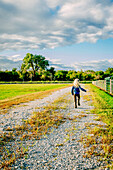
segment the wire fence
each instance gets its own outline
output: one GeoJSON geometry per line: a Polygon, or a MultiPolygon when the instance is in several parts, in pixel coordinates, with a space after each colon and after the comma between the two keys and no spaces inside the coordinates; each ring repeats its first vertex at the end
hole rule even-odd
{"type": "Polygon", "coordinates": [[[92,84],[93,84],[101,89],[106,91],[111,94],[113,94],[113,79],[110,79],[106,80],[101,80],[93,81],[92,84]]]}

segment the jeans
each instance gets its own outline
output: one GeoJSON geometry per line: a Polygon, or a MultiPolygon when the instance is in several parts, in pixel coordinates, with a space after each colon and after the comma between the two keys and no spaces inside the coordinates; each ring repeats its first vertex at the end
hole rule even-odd
{"type": "Polygon", "coordinates": [[[78,100],[78,105],[80,105],[80,94],[74,94],[74,97],[75,107],[77,107],[77,98],[78,100]]]}

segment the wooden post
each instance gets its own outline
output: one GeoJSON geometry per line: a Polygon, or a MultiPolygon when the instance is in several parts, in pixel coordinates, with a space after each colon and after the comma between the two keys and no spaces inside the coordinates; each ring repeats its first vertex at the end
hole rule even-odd
{"type": "Polygon", "coordinates": [[[112,80],[110,78],[110,94],[112,94],[112,80]]]}
{"type": "Polygon", "coordinates": [[[104,81],[105,87],[105,92],[107,90],[106,85],[107,84],[106,80],[104,81]]]}

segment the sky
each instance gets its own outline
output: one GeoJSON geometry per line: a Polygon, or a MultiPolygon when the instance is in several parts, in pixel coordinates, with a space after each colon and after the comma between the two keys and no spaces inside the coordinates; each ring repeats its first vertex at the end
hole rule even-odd
{"type": "Polygon", "coordinates": [[[49,62],[50,66],[54,66],[56,70],[75,70],[77,71],[82,69],[83,71],[88,70],[101,70],[105,71],[109,67],[113,67],[113,0],[31,0],[0,0],[0,70],[11,70],[14,68],[20,69],[22,64],[23,60],[27,53],[30,53],[44,56],[49,62]]]}

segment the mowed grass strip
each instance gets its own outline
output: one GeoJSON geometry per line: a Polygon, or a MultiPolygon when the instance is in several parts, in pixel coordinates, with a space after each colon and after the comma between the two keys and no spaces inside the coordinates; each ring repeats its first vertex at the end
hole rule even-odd
{"type": "Polygon", "coordinates": [[[0,85],[0,100],[2,100],[12,98],[14,97],[23,95],[37,92],[49,90],[61,87],[67,86],[67,84],[8,84],[4,85],[0,85]]]}
{"type": "Polygon", "coordinates": [[[90,85],[90,89],[92,97],[93,103],[93,104],[95,107],[93,111],[91,112],[98,114],[99,118],[109,126],[110,130],[112,130],[112,134],[113,132],[113,97],[105,92],[92,85],[90,85]]]}
{"type": "Polygon", "coordinates": [[[50,94],[54,91],[70,86],[71,85],[65,84],[40,84],[42,85],[38,84],[12,84],[10,85],[0,85],[0,108],[2,109],[6,109],[12,106],[13,105],[17,105],[17,104],[26,102],[34,100],[40,98],[44,97],[50,94]]]}
{"type": "MultiPolygon", "coordinates": [[[[85,157],[87,157],[91,158],[92,155],[96,156],[102,161],[104,160],[106,164],[104,168],[106,168],[113,169],[113,161],[112,163],[113,157],[113,97],[105,92],[101,90],[93,85],[87,85],[85,86],[89,89],[91,96],[92,102],[94,106],[94,109],[90,112],[99,116],[94,120],[99,121],[101,121],[105,123],[106,123],[106,125],[92,124],[87,124],[86,126],[89,130],[89,134],[88,136],[84,136],[81,140],[84,144],[84,148],[85,146],[87,149],[85,157]],[[88,148],[89,146],[89,150],[88,148]]],[[[89,96],[88,97],[89,99],[89,96]]]]}

